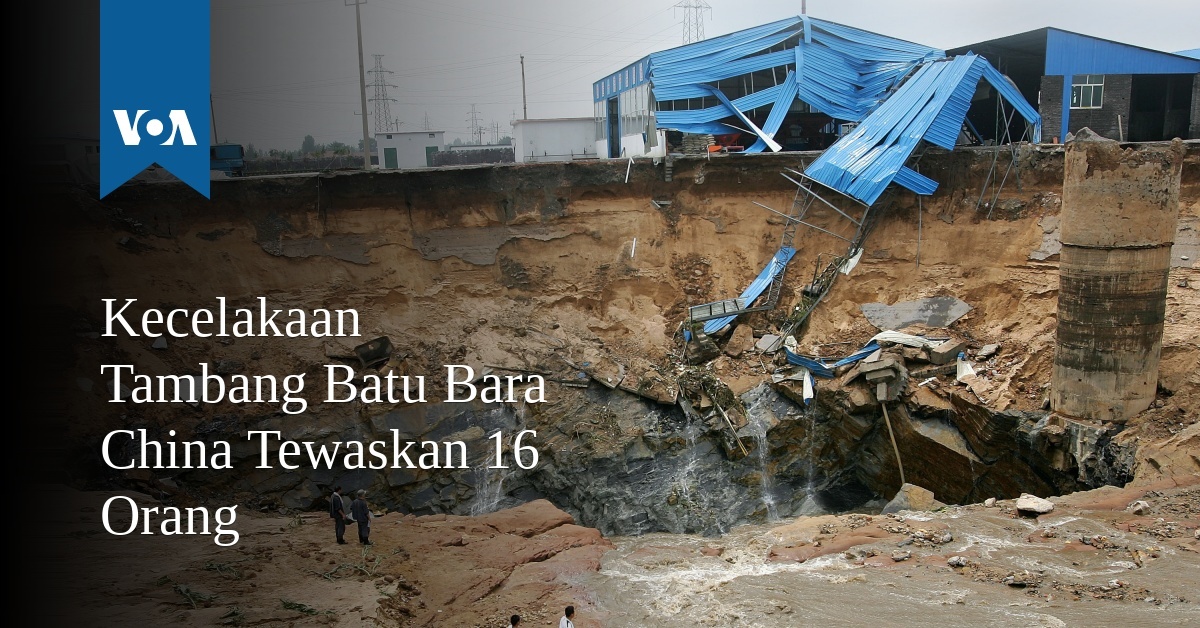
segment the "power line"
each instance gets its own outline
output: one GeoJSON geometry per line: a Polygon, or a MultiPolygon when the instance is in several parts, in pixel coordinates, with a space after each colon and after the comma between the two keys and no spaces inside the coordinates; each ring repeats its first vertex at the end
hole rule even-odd
{"type": "Polygon", "coordinates": [[[703,13],[707,10],[711,16],[711,6],[703,0],[682,0],[673,6],[684,11],[683,29],[683,45],[705,40],[703,18],[703,13]]]}
{"type": "Polygon", "coordinates": [[[397,87],[387,83],[385,75],[393,73],[384,68],[382,64],[383,54],[374,54],[375,64],[373,69],[369,71],[373,76],[374,97],[369,100],[374,104],[375,133],[397,131],[399,123],[391,118],[390,109],[390,103],[396,100],[388,96],[388,87],[397,87]]]}
{"type": "Polygon", "coordinates": [[[472,104],[469,116],[467,119],[472,137],[476,138],[475,145],[482,145],[482,140],[483,128],[480,124],[480,115],[476,108],[476,104],[472,104]]]}

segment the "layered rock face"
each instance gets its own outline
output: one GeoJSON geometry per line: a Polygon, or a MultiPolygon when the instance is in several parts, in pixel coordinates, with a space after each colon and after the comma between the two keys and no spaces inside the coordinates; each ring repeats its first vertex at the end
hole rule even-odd
{"type": "MultiPolygon", "coordinates": [[[[169,487],[149,478],[147,484],[160,491],[184,486],[195,494],[236,494],[242,502],[266,509],[320,509],[332,484],[368,489],[378,506],[419,514],[479,515],[544,497],[606,535],[633,535],[656,531],[720,534],[739,523],[882,506],[900,486],[897,464],[878,405],[857,409],[845,391],[831,389],[807,407],[790,399],[791,389],[762,384],[739,397],[746,420],[735,437],[723,420],[691,420],[678,407],[655,403],[623,391],[594,386],[537,407],[487,404],[416,406],[363,418],[353,414],[321,415],[320,420],[291,430],[279,421],[256,425],[251,429],[282,429],[284,439],[332,441],[388,439],[393,428],[405,439],[438,441],[459,440],[474,454],[467,469],[369,471],[256,469],[241,475],[199,470],[176,475],[169,487]],[[495,431],[514,433],[527,428],[539,433],[529,441],[541,454],[535,469],[486,469],[495,431]]],[[[945,409],[924,408],[911,400],[888,405],[907,480],[931,491],[940,502],[963,503],[1030,492],[1045,495],[1129,479],[1133,447],[1117,447],[1102,429],[1053,422],[1044,413],[994,412],[956,395],[945,409]]],[[[259,451],[243,447],[234,466],[252,468],[259,451]]]]}

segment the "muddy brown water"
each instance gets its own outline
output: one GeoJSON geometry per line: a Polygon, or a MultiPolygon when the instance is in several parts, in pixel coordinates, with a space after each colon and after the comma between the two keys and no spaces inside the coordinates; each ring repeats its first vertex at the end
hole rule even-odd
{"type": "Polygon", "coordinates": [[[898,564],[889,559],[895,543],[874,545],[884,566],[862,565],[840,553],[801,562],[768,562],[769,549],[780,540],[773,526],[745,525],[718,539],[690,535],[658,534],[613,539],[618,548],[604,557],[601,570],[580,584],[595,592],[594,606],[606,625],[623,626],[972,626],[1156,626],[1200,623],[1200,607],[1192,601],[1200,590],[1200,555],[1144,535],[1118,533],[1104,522],[1084,516],[1068,515],[1031,520],[1012,519],[994,510],[971,513],[921,515],[908,523],[933,518],[949,526],[956,538],[949,544],[931,548],[906,547],[914,557],[898,564]],[[969,569],[957,570],[946,566],[946,556],[967,555],[973,563],[998,573],[1030,571],[1045,578],[1037,593],[993,581],[975,581],[969,569]],[[1160,557],[1139,568],[1125,552],[1063,550],[1066,540],[1105,534],[1112,544],[1132,548],[1160,547],[1160,557]],[[1086,594],[1078,600],[1049,584],[1055,582],[1078,586],[1110,587],[1119,579],[1130,593],[1127,600],[1096,599],[1086,594]],[[1055,542],[1035,543],[1026,539],[1044,529],[1055,529],[1055,542]],[[701,548],[724,548],[721,556],[703,556],[701,548]]]}

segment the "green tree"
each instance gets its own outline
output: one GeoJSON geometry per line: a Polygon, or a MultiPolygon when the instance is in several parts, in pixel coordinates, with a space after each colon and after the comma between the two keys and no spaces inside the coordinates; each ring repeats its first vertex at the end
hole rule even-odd
{"type": "Polygon", "coordinates": [[[300,150],[300,154],[308,154],[313,153],[316,147],[316,143],[314,138],[310,135],[306,135],[303,140],[300,150]]]}

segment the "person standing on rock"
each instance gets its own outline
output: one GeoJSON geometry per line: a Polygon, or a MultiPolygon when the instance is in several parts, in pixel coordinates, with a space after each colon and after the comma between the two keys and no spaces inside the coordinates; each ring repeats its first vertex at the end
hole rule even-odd
{"type": "Polygon", "coordinates": [[[559,628],[574,628],[573,618],[574,614],[574,606],[567,606],[565,609],[564,615],[559,622],[559,628]]]}
{"type": "Polygon", "coordinates": [[[370,529],[370,521],[373,516],[370,511],[369,506],[365,498],[366,491],[360,489],[357,493],[357,498],[351,503],[351,513],[353,518],[357,523],[360,543],[364,545],[372,545],[369,539],[370,529]]]}
{"type": "Polygon", "coordinates": [[[338,544],[346,544],[344,536],[346,525],[346,516],[343,498],[340,493],[341,487],[336,485],[330,497],[330,517],[335,521],[335,531],[336,539],[338,544]]]}

